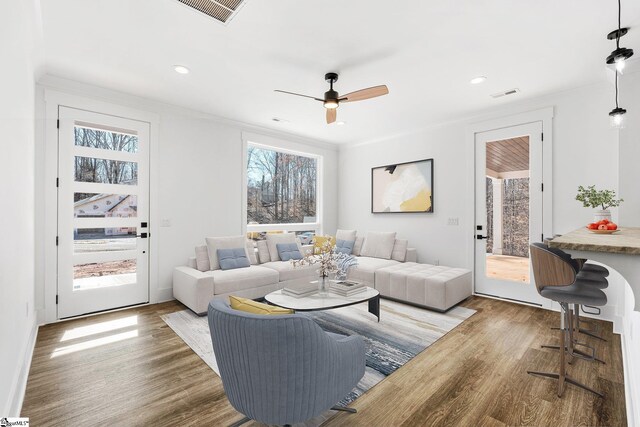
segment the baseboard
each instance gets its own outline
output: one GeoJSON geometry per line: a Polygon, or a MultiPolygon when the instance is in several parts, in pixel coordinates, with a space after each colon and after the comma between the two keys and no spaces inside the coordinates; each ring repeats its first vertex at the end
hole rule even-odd
{"type": "Polygon", "coordinates": [[[32,319],[32,326],[24,352],[20,369],[17,372],[10,395],[9,406],[8,411],[2,414],[2,416],[19,417],[21,412],[22,406],[24,399],[28,377],[37,337],[38,329],[36,318],[36,315],[32,319]]]}
{"type": "Polygon", "coordinates": [[[635,380],[634,364],[632,363],[633,357],[631,353],[631,347],[627,341],[627,330],[621,336],[623,366],[625,390],[625,398],[627,418],[627,426],[636,426],[640,421],[640,416],[638,403],[640,387],[640,384],[635,384],[635,380]]]}

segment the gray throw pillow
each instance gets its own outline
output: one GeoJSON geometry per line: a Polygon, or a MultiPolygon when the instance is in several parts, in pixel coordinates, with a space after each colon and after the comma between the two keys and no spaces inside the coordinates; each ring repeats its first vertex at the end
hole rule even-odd
{"type": "Polygon", "coordinates": [[[245,248],[236,248],[232,249],[217,249],[217,256],[220,267],[223,270],[228,270],[233,269],[250,267],[250,262],[248,258],[246,253],[245,248]]]}
{"type": "Polygon", "coordinates": [[[301,252],[299,251],[297,243],[277,243],[276,246],[279,257],[283,261],[295,260],[299,260],[303,258],[301,252]]]}
{"type": "Polygon", "coordinates": [[[351,241],[347,240],[337,239],[336,244],[335,251],[341,253],[348,254],[346,255],[351,255],[355,244],[355,240],[351,241]]]}

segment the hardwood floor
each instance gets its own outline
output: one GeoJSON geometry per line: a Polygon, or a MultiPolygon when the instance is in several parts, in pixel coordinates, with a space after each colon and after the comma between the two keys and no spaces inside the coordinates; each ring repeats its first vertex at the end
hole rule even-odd
{"type": "MultiPolygon", "coordinates": [[[[326,422],[325,426],[424,426],[428,425],[493,426],[515,425],[556,426],[626,426],[621,348],[619,336],[612,334],[610,323],[601,322],[607,342],[590,341],[607,364],[576,360],[569,372],[577,379],[605,393],[604,400],[569,385],[562,400],[556,397],[556,381],[526,375],[526,369],[557,371],[558,354],[552,350],[540,349],[540,343],[558,343],[557,332],[548,328],[558,325],[558,313],[475,296],[463,305],[476,309],[477,313],[354,402],[357,414],[338,414],[326,422]]],[[[228,404],[219,377],[159,318],[163,314],[185,308],[178,302],[169,302],[40,327],[22,413],[36,426],[61,425],[69,426],[114,425],[132,426],[179,425],[227,425],[243,417],[228,404]]]]}

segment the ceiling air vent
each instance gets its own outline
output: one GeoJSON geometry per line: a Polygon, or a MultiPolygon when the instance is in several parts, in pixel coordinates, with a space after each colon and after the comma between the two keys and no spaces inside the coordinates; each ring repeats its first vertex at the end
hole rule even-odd
{"type": "Polygon", "coordinates": [[[207,15],[222,23],[227,23],[232,19],[242,6],[246,0],[177,0],[181,3],[207,15]]]}
{"type": "Polygon", "coordinates": [[[503,96],[512,95],[520,92],[519,89],[515,88],[513,89],[512,89],[497,93],[491,95],[491,97],[496,98],[505,97],[503,96]]]}

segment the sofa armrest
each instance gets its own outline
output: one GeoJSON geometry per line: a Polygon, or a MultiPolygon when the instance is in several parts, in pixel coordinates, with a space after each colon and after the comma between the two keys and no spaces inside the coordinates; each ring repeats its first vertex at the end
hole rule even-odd
{"type": "Polygon", "coordinates": [[[405,262],[417,262],[417,250],[414,248],[407,248],[405,260],[405,262]]]}
{"type": "Polygon", "coordinates": [[[186,266],[179,266],[174,269],[173,274],[173,296],[197,314],[200,315],[206,314],[209,301],[214,297],[214,280],[211,275],[186,266]]]}
{"type": "Polygon", "coordinates": [[[194,257],[189,257],[186,266],[191,268],[193,269],[197,269],[197,265],[196,258],[194,257]]]}

